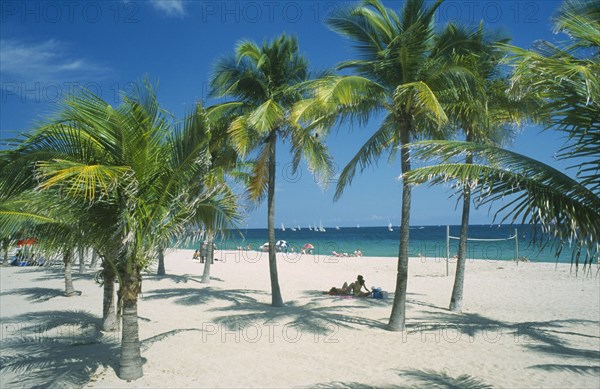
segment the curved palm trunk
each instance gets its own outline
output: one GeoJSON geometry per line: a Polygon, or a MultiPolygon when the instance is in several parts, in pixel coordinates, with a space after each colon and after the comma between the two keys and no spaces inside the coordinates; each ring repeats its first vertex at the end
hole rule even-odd
{"type": "Polygon", "coordinates": [[[117,327],[117,320],[115,308],[115,280],[116,274],[114,270],[113,265],[105,261],[103,265],[103,321],[102,327],[103,331],[114,331],[117,327]]]}
{"type": "Polygon", "coordinates": [[[122,328],[121,345],[120,366],[118,376],[124,380],[134,380],[143,376],[143,367],[140,348],[137,308],[137,298],[141,288],[141,284],[140,271],[134,267],[130,273],[125,272],[121,272],[120,294],[122,303],[122,328]]]}
{"type": "Polygon", "coordinates": [[[65,265],[64,275],[65,283],[65,295],[68,297],[75,295],[76,293],[74,289],[72,277],[72,249],[67,249],[63,255],[63,261],[65,265]]]}
{"type": "MultiPolygon", "coordinates": [[[[461,231],[459,243],[458,255],[455,277],[449,309],[456,312],[462,312],[464,282],[467,248],[468,228],[470,209],[470,188],[467,184],[463,190],[463,207],[461,223],[461,231]]],[[[467,154],[465,164],[473,164],[473,155],[467,154]]],[[[473,142],[471,131],[467,130],[467,142],[473,142]]]]}
{"type": "MultiPolygon", "coordinates": [[[[411,199],[411,187],[407,182],[403,180],[402,191],[402,210],[400,230],[400,238],[396,285],[395,294],[388,326],[391,331],[403,331],[405,326],[406,297],[408,277],[408,252],[411,199]]],[[[404,146],[410,142],[409,127],[404,125],[401,131],[401,142],[403,147],[401,149],[401,167],[403,175],[411,170],[409,149],[404,146]]]]}
{"type": "Polygon", "coordinates": [[[166,275],[165,265],[164,258],[164,249],[162,246],[158,248],[158,264],[157,275],[161,276],[166,275]]]}
{"type": "Polygon", "coordinates": [[[214,236],[212,231],[207,231],[207,244],[206,251],[207,249],[206,261],[204,267],[201,282],[202,283],[210,284],[211,265],[214,260],[214,236]]]}
{"type": "Polygon", "coordinates": [[[268,238],[269,246],[268,250],[269,258],[269,264],[271,284],[272,294],[272,306],[279,307],[284,306],[279,285],[275,249],[275,234],[274,219],[275,203],[274,199],[275,195],[275,180],[276,168],[275,164],[276,160],[276,140],[275,131],[273,131],[270,136],[269,145],[269,164],[268,169],[269,173],[268,182],[268,238]]]}

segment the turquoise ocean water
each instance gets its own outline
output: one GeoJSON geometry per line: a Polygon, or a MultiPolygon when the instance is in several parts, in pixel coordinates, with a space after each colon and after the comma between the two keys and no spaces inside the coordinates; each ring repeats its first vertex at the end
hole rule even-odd
{"type": "MultiPolygon", "coordinates": [[[[314,231],[304,228],[294,231],[290,228],[276,230],[276,240],[284,240],[298,252],[307,242],[314,246],[314,254],[329,255],[333,251],[340,253],[352,253],[358,249],[366,256],[397,257],[399,245],[399,229],[396,225],[391,232],[387,226],[381,227],[356,227],[326,228],[325,232],[314,231]]],[[[470,225],[469,230],[469,238],[484,239],[504,239],[514,236],[516,227],[518,236],[518,255],[539,262],[556,262],[555,250],[549,247],[542,250],[532,242],[531,226],[495,225],[470,225]]],[[[420,254],[429,258],[446,258],[446,226],[413,226],[410,231],[409,255],[416,257],[420,254]]],[[[486,242],[473,241],[468,244],[468,259],[505,260],[513,260],[515,256],[515,239],[486,242]]],[[[245,248],[248,244],[254,250],[267,241],[267,229],[243,229],[241,230],[231,230],[217,237],[216,242],[219,249],[234,250],[240,246],[245,248]]],[[[558,262],[568,263],[571,259],[571,251],[566,247],[558,258],[558,262]]],[[[450,258],[458,252],[458,240],[450,239],[450,258]]],[[[460,236],[460,225],[450,226],[450,236],[460,236]]],[[[188,245],[186,248],[197,248],[198,243],[188,245]]]]}

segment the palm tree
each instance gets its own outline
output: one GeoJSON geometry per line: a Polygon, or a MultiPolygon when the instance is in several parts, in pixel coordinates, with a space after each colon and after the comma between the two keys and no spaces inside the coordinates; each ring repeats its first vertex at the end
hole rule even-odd
{"type": "MultiPolygon", "coordinates": [[[[385,153],[392,160],[400,149],[401,172],[403,178],[411,169],[411,158],[407,144],[420,137],[439,136],[442,124],[446,123],[447,117],[438,98],[442,94],[456,93],[456,88],[465,87],[469,72],[457,64],[449,63],[438,53],[433,26],[433,17],[442,0],[437,1],[428,9],[423,0],[409,0],[405,2],[401,14],[385,7],[377,0],[364,0],[361,5],[341,10],[326,21],[331,28],[354,42],[360,58],[340,64],[338,69],[353,69],[357,75],[345,76],[326,76],[308,85],[313,91],[313,97],[296,106],[298,119],[316,118],[312,125],[322,127],[330,127],[340,120],[347,118],[365,122],[373,115],[383,112],[385,116],[379,127],[341,172],[335,196],[337,200],[346,187],[350,185],[357,171],[363,171],[385,153]]],[[[388,328],[393,331],[403,330],[405,322],[406,295],[408,276],[408,254],[411,190],[411,186],[403,180],[402,189],[402,210],[398,262],[395,295],[388,328]]]]}
{"type": "Polygon", "coordinates": [[[493,146],[469,142],[433,141],[416,143],[412,146],[420,157],[448,159],[467,152],[479,157],[487,163],[468,165],[448,163],[418,169],[410,173],[407,182],[418,183],[429,181],[436,183],[454,180],[479,184],[474,189],[483,205],[511,195],[509,202],[501,207],[497,214],[506,213],[502,220],[519,221],[541,227],[541,232],[546,233],[544,241],[554,238],[558,254],[567,241],[574,245],[572,261],[578,269],[580,255],[584,255],[584,265],[590,264],[598,257],[600,237],[600,162],[597,151],[600,146],[600,64],[600,27],[597,2],[588,1],[565,1],[555,19],[556,31],[566,33],[572,40],[570,44],[556,46],[548,42],[539,42],[534,50],[525,50],[515,47],[507,47],[513,54],[511,61],[513,67],[511,93],[516,96],[533,95],[543,98],[550,117],[546,128],[565,132],[568,141],[558,154],[558,158],[573,161],[576,174],[573,178],[545,164],[522,155],[493,146]]]}
{"type": "MultiPolygon", "coordinates": [[[[500,62],[506,52],[497,45],[508,42],[507,38],[501,39],[489,37],[481,23],[477,29],[472,30],[449,24],[443,32],[436,37],[438,41],[436,47],[438,54],[447,57],[449,61],[460,64],[469,69],[473,76],[471,88],[458,91],[458,95],[452,93],[446,98],[442,97],[442,103],[449,118],[449,125],[461,130],[464,134],[466,142],[474,142],[488,144],[507,144],[512,138],[515,131],[528,116],[533,118],[540,107],[539,99],[531,96],[523,96],[518,100],[508,98],[506,91],[509,86],[508,78],[500,71],[500,62]]],[[[471,202],[471,192],[470,183],[462,186],[462,205],[461,230],[457,255],[456,272],[449,309],[453,311],[462,312],[462,307],[467,247],[468,226],[471,202]]],[[[473,163],[473,155],[466,153],[465,164],[469,165],[473,163]]]]}
{"type": "MultiPolygon", "coordinates": [[[[7,235],[27,237],[36,236],[36,246],[40,247],[47,254],[62,253],[65,268],[64,272],[65,280],[65,295],[70,296],[76,295],[72,279],[72,255],[75,246],[88,246],[94,248],[94,252],[98,252],[102,258],[103,312],[102,327],[103,331],[113,331],[116,327],[116,317],[114,305],[114,282],[116,273],[114,269],[114,261],[109,260],[116,257],[111,228],[115,224],[114,220],[107,220],[114,213],[104,207],[89,205],[82,207],[51,190],[40,192],[29,190],[9,198],[5,198],[0,201],[0,232],[7,235]],[[84,235],[87,239],[83,240],[84,235]]],[[[1,175],[0,182],[8,178],[1,175]]]]}
{"type": "MultiPolygon", "coordinates": [[[[118,293],[122,315],[122,334],[119,376],[128,380],[137,379],[143,375],[138,332],[137,298],[141,288],[141,272],[154,258],[157,246],[166,235],[173,236],[183,232],[194,220],[201,219],[207,207],[203,207],[220,188],[203,189],[203,177],[210,167],[205,138],[205,122],[194,110],[181,126],[176,124],[161,108],[149,83],[136,90],[134,95],[125,97],[123,103],[115,109],[95,95],[85,91],[66,100],[57,118],[40,126],[21,146],[16,152],[35,162],[39,190],[57,190],[74,202],[115,207],[116,211],[111,216],[117,221],[110,229],[116,249],[114,263],[119,281],[118,293]]],[[[233,216],[228,208],[216,208],[212,205],[210,217],[225,225],[233,216]]]]}
{"type": "Polygon", "coordinates": [[[293,105],[303,97],[297,86],[309,78],[307,61],[298,52],[298,44],[296,39],[283,34],[271,42],[265,42],[261,47],[251,41],[242,41],[237,44],[235,56],[223,58],[217,62],[211,80],[212,95],[218,97],[231,97],[234,101],[214,106],[212,112],[217,115],[224,113],[237,116],[229,128],[229,134],[237,152],[243,157],[254,151],[258,152],[250,174],[248,193],[251,200],[262,201],[267,194],[268,221],[269,263],[273,306],[284,306],[279,284],[275,251],[275,229],[274,225],[276,168],[276,148],[279,140],[289,140],[293,157],[293,168],[297,169],[303,155],[311,171],[329,170],[331,162],[328,154],[317,134],[300,126],[291,120],[291,112],[293,105]]]}

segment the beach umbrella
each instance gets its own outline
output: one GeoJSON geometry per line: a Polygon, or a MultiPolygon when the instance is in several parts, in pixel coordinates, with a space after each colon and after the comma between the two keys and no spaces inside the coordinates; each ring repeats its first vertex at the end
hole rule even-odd
{"type": "Polygon", "coordinates": [[[312,244],[308,243],[306,243],[303,248],[306,250],[307,249],[314,249],[314,246],[312,244]]]}
{"type": "Polygon", "coordinates": [[[17,245],[18,246],[32,245],[35,244],[35,239],[33,238],[28,238],[24,239],[18,240],[17,245]]]}

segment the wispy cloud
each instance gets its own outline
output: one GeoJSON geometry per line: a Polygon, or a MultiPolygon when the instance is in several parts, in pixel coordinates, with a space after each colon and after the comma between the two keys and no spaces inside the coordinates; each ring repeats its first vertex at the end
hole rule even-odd
{"type": "Polygon", "coordinates": [[[59,41],[52,39],[41,42],[32,43],[11,39],[1,39],[0,44],[0,72],[3,82],[54,82],[77,81],[84,78],[99,78],[109,70],[97,65],[86,59],[70,55],[67,49],[67,45],[59,41]]]}
{"type": "Polygon", "coordinates": [[[181,17],[186,14],[183,2],[182,0],[150,0],[150,4],[156,9],[165,12],[166,16],[177,17],[181,17]]]}

